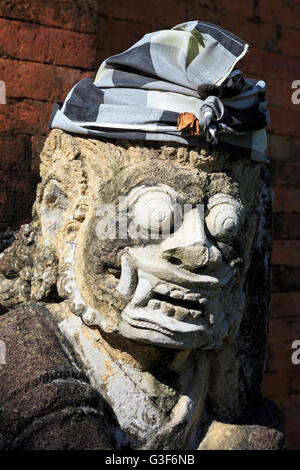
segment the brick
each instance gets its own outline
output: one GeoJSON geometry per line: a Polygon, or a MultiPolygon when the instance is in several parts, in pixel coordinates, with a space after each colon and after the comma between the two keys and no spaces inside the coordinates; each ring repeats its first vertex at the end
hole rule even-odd
{"type": "Polygon", "coordinates": [[[274,161],[271,165],[272,184],[276,186],[293,187],[300,187],[300,163],[292,162],[283,163],[274,161]]]}
{"type": "MultiPolygon", "coordinates": [[[[273,347],[278,344],[288,343],[288,346],[291,347],[292,342],[299,337],[300,340],[300,331],[298,318],[299,314],[298,312],[298,317],[290,318],[292,317],[284,318],[272,318],[270,322],[269,338],[269,342],[271,343],[273,347]]],[[[292,349],[290,352],[292,353],[292,349]]]]}
{"type": "Polygon", "coordinates": [[[97,33],[97,0],[76,0],[76,2],[69,0],[54,0],[50,3],[39,0],[32,0],[12,3],[8,0],[2,0],[0,10],[1,16],[46,25],[53,26],[80,32],[97,33]]]}
{"type": "Polygon", "coordinates": [[[272,263],[285,266],[300,266],[300,240],[274,240],[273,245],[272,259],[272,263]]]}
{"type": "Polygon", "coordinates": [[[289,398],[290,407],[293,413],[296,406],[297,408],[297,414],[299,414],[300,412],[300,391],[297,391],[298,393],[295,391],[292,391],[289,398]]]}
{"type": "Polygon", "coordinates": [[[300,266],[293,267],[287,266],[273,265],[272,268],[271,291],[276,293],[281,292],[285,292],[296,291],[300,290],[300,266]]]}
{"type": "Polygon", "coordinates": [[[145,2],[141,2],[134,0],[128,0],[125,2],[120,2],[117,0],[102,0],[99,4],[99,15],[104,16],[110,19],[113,18],[119,20],[131,21],[148,25],[155,29],[168,28],[185,21],[186,11],[186,4],[185,0],[164,0],[163,2],[160,0],[148,0],[145,2]]]}
{"type": "MultiPolygon", "coordinates": [[[[123,51],[120,50],[106,49],[103,50],[98,48],[97,53],[97,57],[100,65],[105,59],[106,59],[111,56],[123,51]]],[[[100,46],[102,45],[102,41],[99,45],[100,46]]],[[[127,48],[125,47],[123,50],[124,50],[127,48]]]]}
{"type": "Polygon", "coordinates": [[[300,109],[300,105],[294,104],[292,101],[292,95],[296,90],[292,88],[292,84],[293,80],[283,80],[269,79],[268,77],[266,78],[267,84],[267,91],[266,95],[269,103],[270,104],[275,107],[285,108],[289,108],[295,110],[300,109]]]}
{"type": "Polygon", "coordinates": [[[295,292],[281,293],[272,293],[271,298],[271,313],[272,317],[278,318],[288,316],[298,316],[300,308],[300,290],[295,292]]]}
{"type": "Polygon", "coordinates": [[[87,34],[57,29],[51,27],[0,19],[0,56],[4,56],[37,62],[50,63],[72,67],[77,67],[86,70],[91,70],[95,67],[96,47],[95,36],[87,34]]]}
{"type": "Polygon", "coordinates": [[[97,29],[97,2],[94,0],[53,0],[50,2],[45,2],[45,0],[25,0],[21,1],[1,0],[0,7],[0,16],[6,18],[14,19],[29,22],[52,26],[75,31],[91,33],[96,33],[97,29]]]}
{"type": "Polygon", "coordinates": [[[256,10],[256,15],[260,17],[261,20],[270,22],[275,23],[279,25],[283,25],[298,29],[300,28],[300,5],[292,2],[288,2],[284,0],[259,0],[256,10]]]}
{"type": "Polygon", "coordinates": [[[300,190],[295,188],[272,187],[275,193],[274,208],[274,213],[295,213],[300,214],[300,190]]]}
{"type": "Polygon", "coordinates": [[[299,450],[300,446],[300,437],[299,439],[300,433],[300,420],[289,416],[289,420],[288,418],[286,424],[287,433],[288,449],[291,450],[299,450]]]}
{"type": "MultiPolygon", "coordinates": [[[[293,365],[293,373],[291,373],[290,378],[290,390],[294,393],[300,394],[300,364],[296,365],[293,365]]],[[[300,340],[299,336],[298,338],[294,338],[300,340]]],[[[293,351],[296,351],[296,349],[293,349],[293,351]]]]}
{"type": "Polygon", "coordinates": [[[83,72],[79,70],[59,66],[35,63],[12,60],[0,59],[0,77],[6,84],[6,93],[7,97],[20,98],[28,98],[36,100],[42,100],[54,102],[57,101],[63,101],[66,95],[69,91],[78,81],[87,76],[93,77],[94,74],[90,72],[83,72]]]}
{"type": "Polygon", "coordinates": [[[279,52],[277,41],[278,32],[276,26],[270,23],[261,23],[253,22],[239,15],[224,11],[217,11],[207,8],[202,7],[200,0],[194,2],[189,6],[188,19],[193,20],[196,18],[214,23],[219,25],[240,37],[253,47],[261,49],[267,48],[270,51],[279,52]]]}
{"type": "Polygon", "coordinates": [[[300,239],[300,214],[274,214],[273,221],[273,235],[274,239],[300,239]]]}
{"type": "Polygon", "coordinates": [[[284,54],[293,56],[298,57],[300,57],[300,31],[295,30],[288,28],[282,28],[280,38],[278,42],[280,49],[284,54]]]}
{"type": "Polygon", "coordinates": [[[271,165],[273,161],[283,162],[285,161],[294,162],[299,162],[300,146],[300,139],[298,138],[278,135],[272,134],[268,134],[268,156],[271,160],[271,165]]]}
{"type": "MultiPolygon", "coordinates": [[[[149,25],[134,23],[126,20],[122,21],[109,18],[100,17],[99,22],[99,42],[98,46],[100,51],[109,51],[109,53],[104,54],[104,59],[113,54],[116,54],[122,52],[130,47],[147,33],[150,33],[149,25]]],[[[99,58],[99,50],[96,55],[99,58]]],[[[154,31],[157,28],[153,28],[154,31]]],[[[99,60],[99,66],[101,61],[99,60]]]]}
{"type": "Polygon", "coordinates": [[[274,399],[276,402],[276,398],[286,396],[289,392],[289,385],[288,378],[287,374],[285,370],[282,370],[278,372],[267,372],[264,374],[263,389],[263,395],[265,398],[274,399]]]}
{"type": "Polygon", "coordinates": [[[31,219],[31,213],[32,207],[35,197],[35,190],[37,182],[37,177],[30,172],[21,172],[17,171],[13,172],[4,172],[0,171],[1,188],[0,193],[0,221],[4,222],[14,230],[18,229],[20,224],[29,222],[31,219]]]}
{"type": "Polygon", "coordinates": [[[277,30],[275,26],[271,24],[265,23],[263,24],[251,22],[245,19],[231,15],[228,15],[228,18],[224,21],[220,20],[220,25],[232,32],[243,39],[252,47],[256,47],[260,49],[267,49],[268,51],[279,52],[277,41],[277,30]]]}
{"type": "MultiPolygon", "coordinates": [[[[214,0],[202,0],[201,2],[201,6],[203,7],[207,7],[216,10],[217,8],[216,1],[214,0]]],[[[187,2],[187,9],[189,10],[191,6],[193,10],[193,4],[195,0],[192,0],[187,2]]]]}
{"type": "Polygon", "coordinates": [[[14,135],[6,135],[0,134],[0,170],[5,171],[25,171],[29,170],[30,164],[30,157],[29,140],[28,136],[22,134],[14,135]]]}
{"type": "MultiPolygon", "coordinates": [[[[266,373],[277,373],[288,379],[291,373],[294,372],[294,366],[291,359],[292,358],[293,350],[291,347],[294,337],[293,337],[285,342],[280,344],[272,342],[270,337],[267,345],[266,368],[266,373]]],[[[287,394],[281,394],[282,396],[287,394]]]]}
{"type": "MultiPolygon", "coordinates": [[[[246,17],[251,19],[253,17],[254,11],[254,1],[252,0],[234,1],[228,2],[228,0],[217,0],[216,5],[217,10],[220,10],[232,13],[241,16],[246,17]]],[[[202,1],[201,4],[203,3],[202,1]]]]}
{"type": "Polygon", "coordinates": [[[275,401],[277,405],[278,405],[281,410],[281,411],[285,412],[287,409],[289,405],[290,397],[291,396],[287,395],[285,396],[277,397],[276,395],[275,400],[275,401]]]}
{"type": "Polygon", "coordinates": [[[48,133],[48,127],[53,106],[52,103],[43,102],[39,101],[25,100],[18,101],[13,99],[9,99],[6,105],[0,106],[0,111],[1,133],[14,133],[18,132],[25,133],[32,135],[38,134],[39,135],[48,133]]]}
{"type": "Polygon", "coordinates": [[[35,136],[31,137],[31,148],[32,152],[31,165],[31,169],[35,174],[39,174],[40,158],[40,154],[43,148],[45,141],[46,137],[44,136],[35,136]]]}
{"type": "Polygon", "coordinates": [[[292,81],[300,77],[300,62],[298,58],[268,51],[260,49],[252,46],[249,52],[239,63],[239,67],[244,71],[245,76],[250,75],[262,78],[266,77],[276,79],[281,79],[285,80],[289,79],[292,81]]]}
{"type": "Polygon", "coordinates": [[[286,110],[288,109],[273,107],[269,106],[271,121],[268,127],[269,132],[277,134],[293,136],[298,137],[300,130],[300,107],[294,109],[286,110]]]}

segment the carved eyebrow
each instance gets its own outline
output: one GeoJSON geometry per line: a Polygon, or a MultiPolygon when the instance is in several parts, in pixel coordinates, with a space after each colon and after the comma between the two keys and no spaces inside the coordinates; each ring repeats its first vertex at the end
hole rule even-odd
{"type": "Polygon", "coordinates": [[[228,204],[234,206],[237,211],[241,212],[243,208],[243,207],[240,201],[230,194],[224,193],[216,193],[207,200],[206,206],[208,210],[212,209],[215,206],[223,204],[228,204]]]}
{"type": "Polygon", "coordinates": [[[167,185],[158,183],[158,184],[152,186],[143,184],[135,187],[131,189],[127,195],[125,197],[129,204],[130,205],[134,203],[137,199],[145,194],[153,192],[153,193],[157,192],[161,192],[167,195],[176,200],[177,200],[178,196],[177,192],[174,189],[167,185]]]}

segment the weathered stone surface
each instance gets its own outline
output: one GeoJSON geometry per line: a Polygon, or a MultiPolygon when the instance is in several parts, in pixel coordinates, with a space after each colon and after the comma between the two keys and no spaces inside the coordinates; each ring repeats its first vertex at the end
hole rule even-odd
{"type": "MultiPolygon", "coordinates": [[[[199,450],[282,450],[286,447],[283,415],[275,407],[275,417],[279,423],[278,427],[272,427],[272,425],[252,424],[232,424],[213,421],[204,439],[199,446],[199,450]]],[[[257,414],[257,420],[260,421],[261,416],[257,414]]],[[[268,421],[272,421],[272,416],[270,416],[268,421]]]]}
{"type": "Polygon", "coordinates": [[[63,336],[71,345],[75,356],[94,388],[111,406],[131,448],[140,449],[197,449],[199,445],[228,447],[237,446],[281,448],[283,435],[276,427],[260,422],[261,389],[268,324],[269,270],[271,243],[271,189],[266,168],[243,157],[237,159],[204,145],[194,148],[128,141],[113,142],[77,137],[55,130],[50,135],[41,154],[41,182],[38,187],[31,224],[22,228],[15,242],[0,259],[0,303],[7,308],[27,299],[46,303],[63,336]],[[214,430],[224,425],[230,430],[227,441],[219,440],[214,430]]]}

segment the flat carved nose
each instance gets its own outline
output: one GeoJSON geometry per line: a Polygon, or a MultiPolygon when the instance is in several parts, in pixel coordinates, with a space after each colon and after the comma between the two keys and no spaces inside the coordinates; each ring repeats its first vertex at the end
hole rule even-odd
{"type": "Polygon", "coordinates": [[[201,268],[207,267],[214,268],[222,262],[222,255],[216,246],[207,238],[204,227],[204,213],[198,208],[189,211],[185,216],[182,224],[178,230],[167,239],[162,242],[161,247],[161,256],[174,265],[179,265],[183,268],[191,271],[195,271],[201,268]]]}

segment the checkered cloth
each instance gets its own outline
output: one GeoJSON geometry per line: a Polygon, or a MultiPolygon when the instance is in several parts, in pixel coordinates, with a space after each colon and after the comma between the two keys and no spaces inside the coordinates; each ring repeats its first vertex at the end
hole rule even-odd
{"type": "Polygon", "coordinates": [[[94,81],[86,77],[74,86],[67,96],[62,106],[56,103],[49,128],[59,128],[69,132],[101,137],[136,140],[175,142],[183,144],[198,145],[203,138],[210,142],[230,151],[247,156],[256,161],[266,161],[266,127],[269,121],[265,98],[265,83],[261,80],[243,78],[241,71],[235,68],[237,63],[246,53],[249,46],[240,38],[218,26],[202,21],[191,21],[174,27],[170,30],[164,30],[147,34],[139,41],[124,52],[106,59],[100,67],[94,81]],[[178,130],[178,116],[182,113],[192,113],[198,121],[201,135],[192,135],[184,129],[178,130]]]}

